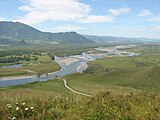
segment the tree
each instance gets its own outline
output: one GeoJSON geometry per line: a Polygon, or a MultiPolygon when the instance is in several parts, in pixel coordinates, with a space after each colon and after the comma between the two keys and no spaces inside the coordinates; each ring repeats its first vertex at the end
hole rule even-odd
{"type": "Polygon", "coordinates": [[[51,59],[54,60],[55,60],[55,56],[52,56],[51,59]]]}

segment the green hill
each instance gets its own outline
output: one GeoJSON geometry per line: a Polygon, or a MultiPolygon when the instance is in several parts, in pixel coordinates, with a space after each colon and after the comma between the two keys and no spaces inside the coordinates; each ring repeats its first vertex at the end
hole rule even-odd
{"type": "MultiPolygon", "coordinates": [[[[19,40],[20,41],[22,40],[33,43],[45,43],[52,42],[68,44],[73,44],[90,43],[94,43],[94,42],[87,38],[84,38],[86,37],[80,35],[75,32],[55,33],[43,32],[36,29],[30,26],[26,25],[22,23],[16,22],[8,22],[2,21],[4,22],[0,22],[0,36],[5,37],[8,39],[8,42],[11,41],[19,40]]],[[[0,43],[3,43],[1,38],[0,43]]]]}
{"type": "Polygon", "coordinates": [[[23,40],[19,40],[12,38],[4,37],[0,36],[0,44],[5,45],[28,45],[28,43],[27,42],[23,40]]]}

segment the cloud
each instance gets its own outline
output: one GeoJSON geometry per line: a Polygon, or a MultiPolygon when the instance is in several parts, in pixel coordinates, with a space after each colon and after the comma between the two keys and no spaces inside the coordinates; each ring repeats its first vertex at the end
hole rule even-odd
{"type": "Polygon", "coordinates": [[[126,8],[121,8],[113,9],[109,9],[108,12],[109,12],[111,16],[119,16],[127,14],[132,10],[129,8],[124,7],[126,8]]]}
{"type": "Polygon", "coordinates": [[[156,30],[160,31],[160,26],[156,26],[155,25],[154,30],[156,30]]]}
{"type": "Polygon", "coordinates": [[[66,32],[69,31],[74,31],[87,29],[87,28],[79,26],[71,25],[66,25],[64,26],[59,26],[54,29],[56,31],[66,32]]]}
{"type": "Polygon", "coordinates": [[[22,16],[16,20],[27,24],[35,24],[42,23],[49,20],[54,21],[65,21],[83,23],[89,23],[108,22],[112,22],[115,18],[117,16],[123,15],[128,13],[130,12],[130,8],[126,8],[110,9],[107,11],[111,14],[107,15],[107,12],[106,15],[97,15],[91,14],[91,7],[88,5],[83,3],[78,0],[28,0],[27,2],[26,0],[26,5],[19,7],[19,9],[24,11],[27,13],[23,16],[22,16]]]}
{"type": "Polygon", "coordinates": [[[90,15],[85,19],[81,21],[84,23],[88,23],[103,22],[110,22],[114,21],[117,16],[119,16],[127,14],[132,10],[129,8],[125,8],[127,7],[123,8],[111,9],[108,10],[109,14],[109,15],[100,16],[94,15],[90,15]]]}
{"type": "Polygon", "coordinates": [[[138,16],[145,17],[152,15],[152,14],[149,10],[145,9],[143,9],[141,13],[138,14],[138,16]]]}
{"type": "Polygon", "coordinates": [[[119,26],[121,27],[114,27],[114,29],[117,29],[121,31],[125,31],[130,32],[130,31],[135,32],[141,32],[146,30],[146,28],[142,27],[125,27],[121,26],[123,27],[119,26]]]}
{"type": "Polygon", "coordinates": [[[72,21],[76,21],[83,18],[84,17],[90,13],[91,9],[89,5],[82,3],[76,0],[29,0],[29,2],[27,2],[27,5],[21,6],[19,9],[27,12],[27,14],[20,18],[19,21],[22,21],[26,23],[31,24],[39,23],[43,22],[47,20],[55,20],[72,21]]]}
{"type": "Polygon", "coordinates": [[[109,16],[98,16],[94,15],[90,15],[85,19],[81,20],[82,23],[90,23],[103,22],[111,22],[115,19],[113,17],[109,16]]]}
{"type": "Polygon", "coordinates": [[[0,17],[0,21],[5,21],[6,19],[2,17],[0,17]]]}
{"type": "Polygon", "coordinates": [[[152,22],[160,22],[160,15],[155,17],[154,17],[149,20],[152,22]]]}

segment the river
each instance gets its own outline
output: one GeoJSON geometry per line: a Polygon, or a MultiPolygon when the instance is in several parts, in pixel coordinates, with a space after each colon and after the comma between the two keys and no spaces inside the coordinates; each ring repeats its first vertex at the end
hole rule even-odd
{"type": "Polygon", "coordinates": [[[58,57],[55,57],[55,60],[53,60],[61,66],[61,69],[58,71],[52,73],[41,75],[40,77],[34,76],[16,77],[0,78],[0,87],[11,86],[18,85],[35,82],[38,81],[45,81],[50,80],[57,77],[61,77],[69,74],[76,73],[78,72],[83,73],[84,69],[85,71],[88,66],[87,63],[88,61],[92,61],[98,58],[107,57],[113,57],[117,56],[121,57],[130,56],[135,56],[140,55],[132,52],[128,52],[124,50],[119,50],[119,48],[124,49],[130,47],[134,47],[133,45],[123,46],[107,47],[103,47],[95,48],[95,50],[102,51],[104,52],[102,53],[87,53],[85,52],[80,55],[75,55],[62,58],[58,57]]]}

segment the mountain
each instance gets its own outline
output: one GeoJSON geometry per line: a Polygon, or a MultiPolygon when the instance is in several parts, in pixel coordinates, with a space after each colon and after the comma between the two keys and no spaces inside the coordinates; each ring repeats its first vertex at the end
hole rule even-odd
{"type": "Polygon", "coordinates": [[[28,43],[56,43],[73,44],[91,43],[95,43],[94,42],[87,38],[78,34],[75,32],[56,33],[44,32],[38,30],[32,27],[22,23],[18,22],[9,22],[3,21],[1,22],[0,23],[0,45],[4,40],[8,43],[12,41],[14,43],[16,41],[22,41],[28,43]]]}
{"type": "Polygon", "coordinates": [[[102,36],[86,35],[82,35],[78,34],[75,32],[68,32],[62,33],[64,32],[57,33],[43,32],[25,24],[18,22],[9,22],[3,21],[1,22],[0,23],[0,44],[13,45],[18,45],[37,44],[74,44],[93,43],[121,43],[121,44],[125,43],[129,44],[136,43],[143,43],[160,42],[160,39],[156,39],[142,38],[143,37],[137,38],[120,37],[110,36],[102,36]]]}
{"type": "Polygon", "coordinates": [[[0,36],[0,44],[3,45],[28,45],[28,43],[26,41],[22,40],[13,39],[6,37],[4,37],[0,36]]]}
{"type": "Polygon", "coordinates": [[[85,37],[97,43],[116,43],[114,42],[119,43],[145,43],[156,42],[160,42],[160,39],[158,39],[152,38],[154,39],[146,38],[141,38],[143,37],[137,38],[133,38],[123,37],[109,36],[101,36],[87,35],[82,35],[85,37]]]}

